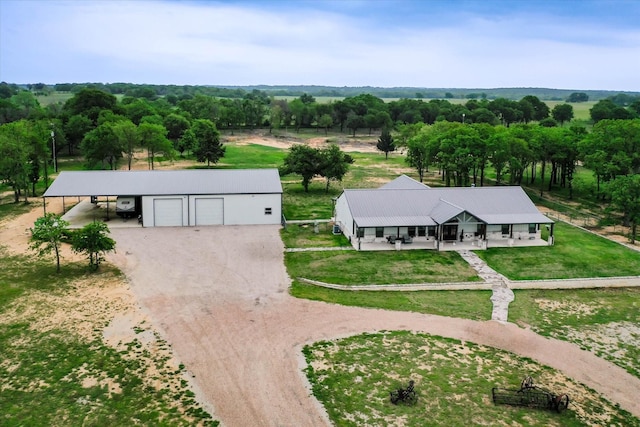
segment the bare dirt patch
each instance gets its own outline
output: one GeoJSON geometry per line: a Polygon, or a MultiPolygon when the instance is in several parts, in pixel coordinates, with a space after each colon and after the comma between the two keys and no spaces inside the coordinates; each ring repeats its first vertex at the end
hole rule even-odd
{"type": "Polygon", "coordinates": [[[310,138],[300,138],[290,134],[278,136],[265,132],[258,131],[248,134],[241,134],[234,136],[228,135],[224,137],[224,142],[239,145],[246,145],[253,144],[267,146],[276,148],[287,149],[296,144],[305,144],[315,148],[325,148],[331,144],[337,144],[343,152],[355,152],[370,153],[379,152],[376,147],[377,137],[360,137],[356,139],[343,135],[338,135],[321,136],[310,138]]]}

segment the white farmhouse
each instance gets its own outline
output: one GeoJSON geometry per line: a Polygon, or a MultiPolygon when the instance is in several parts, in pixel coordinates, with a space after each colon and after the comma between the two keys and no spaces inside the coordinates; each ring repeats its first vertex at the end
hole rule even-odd
{"type": "Polygon", "coordinates": [[[483,249],[502,246],[540,246],[553,244],[553,222],[539,211],[521,187],[510,187],[431,188],[404,175],[377,189],[345,190],[336,200],[334,213],[336,224],[357,250],[374,250],[389,249],[388,244],[393,244],[398,248],[449,250],[454,249],[483,249]],[[548,241],[542,240],[541,227],[549,227],[548,241]]]}

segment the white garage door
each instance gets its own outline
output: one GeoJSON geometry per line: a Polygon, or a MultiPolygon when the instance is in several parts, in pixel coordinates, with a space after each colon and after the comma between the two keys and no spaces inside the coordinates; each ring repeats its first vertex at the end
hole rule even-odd
{"type": "Polygon", "coordinates": [[[183,200],[180,198],[172,198],[168,199],[153,199],[154,209],[154,226],[183,226],[183,200]]]}
{"type": "Polygon", "coordinates": [[[222,198],[195,198],[195,226],[212,225],[220,225],[224,223],[224,207],[222,198]]]}

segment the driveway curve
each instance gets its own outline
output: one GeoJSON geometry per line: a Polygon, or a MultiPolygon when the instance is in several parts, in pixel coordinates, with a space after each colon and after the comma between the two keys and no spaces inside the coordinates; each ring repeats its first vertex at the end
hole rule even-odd
{"type": "Polygon", "coordinates": [[[500,348],[531,358],[556,369],[594,389],[636,416],[640,416],[640,403],[636,398],[640,389],[640,381],[622,369],[566,342],[545,338],[512,324],[492,321],[481,322],[440,316],[349,307],[292,298],[287,291],[290,282],[283,264],[283,247],[277,226],[223,226],[196,228],[155,228],[113,229],[110,234],[116,239],[118,252],[107,258],[123,270],[138,301],[191,374],[199,399],[213,409],[214,416],[226,426],[326,426],[330,423],[322,407],[311,395],[302,370],[304,364],[300,350],[305,343],[381,330],[409,330],[444,336],[500,348]]]}

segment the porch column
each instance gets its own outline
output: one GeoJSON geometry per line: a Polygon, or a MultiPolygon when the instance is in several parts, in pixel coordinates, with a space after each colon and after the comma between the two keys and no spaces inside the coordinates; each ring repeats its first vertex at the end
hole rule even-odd
{"type": "Polygon", "coordinates": [[[513,224],[510,224],[509,233],[509,238],[513,238],[513,224]]]}
{"type": "Polygon", "coordinates": [[[440,247],[441,233],[441,228],[439,224],[436,227],[436,231],[435,235],[437,244],[437,249],[439,252],[440,247]]]}
{"type": "Polygon", "coordinates": [[[554,238],[553,234],[554,230],[554,223],[552,223],[550,227],[549,238],[549,244],[552,245],[554,244],[554,238]]]}

